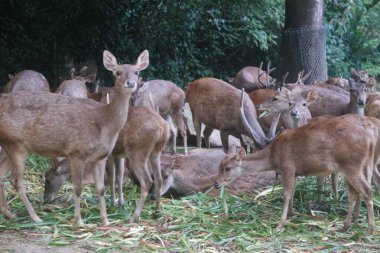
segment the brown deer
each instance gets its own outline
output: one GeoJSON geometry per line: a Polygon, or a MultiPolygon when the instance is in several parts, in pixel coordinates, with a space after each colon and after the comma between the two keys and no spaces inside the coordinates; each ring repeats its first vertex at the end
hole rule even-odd
{"type": "Polygon", "coordinates": [[[269,87],[274,85],[275,81],[274,79],[269,76],[269,75],[274,69],[270,69],[270,63],[268,63],[268,67],[266,72],[262,70],[262,63],[261,63],[259,68],[250,66],[245,67],[238,71],[231,83],[232,85],[238,89],[242,89],[244,88],[247,93],[248,93],[254,90],[262,88],[269,88],[269,87]]]}
{"type": "MultiPolygon", "coordinates": [[[[350,89],[349,80],[346,79],[341,77],[332,77],[334,78],[330,78],[324,83],[320,83],[323,84],[327,84],[333,86],[338,87],[346,91],[349,91],[350,89]]],[[[340,91],[338,88],[337,91],[340,91]]],[[[330,89],[330,86],[326,86],[329,87],[330,89]]]]}
{"type": "MultiPolygon", "coordinates": [[[[108,158],[106,168],[108,181],[111,184],[112,198],[113,205],[116,203],[115,196],[115,176],[118,187],[119,198],[118,203],[122,207],[124,204],[124,199],[122,191],[123,187],[123,183],[129,179],[135,179],[140,185],[140,197],[135,211],[133,215],[130,219],[131,223],[137,221],[141,213],[146,198],[152,186],[154,178],[155,193],[161,191],[162,180],[160,164],[160,158],[165,145],[170,136],[168,124],[150,107],[129,107],[128,119],[127,122],[120,132],[112,153],[108,158]],[[126,172],[124,174],[124,158],[128,159],[128,164],[126,172]]],[[[58,191],[62,186],[65,180],[69,175],[70,165],[66,159],[55,164],[45,175],[45,186],[44,201],[52,201],[58,191]]],[[[159,213],[160,201],[159,194],[156,199],[156,212],[159,213]]],[[[92,169],[87,167],[83,175],[93,174],[92,169]]]]}
{"type": "Polygon", "coordinates": [[[0,162],[0,211],[8,218],[15,217],[8,209],[5,198],[4,179],[7,172],[11,171],[11,181],[34,222],[42,222],[31,205],[26,195],[24,185],[22,180],[27,153],[32,152],[40,155],[52,157],[66,157],[70,160],[71,175],[73,180],[75,208],[74,215],[75,220],[78,225],[83,225],[80,212],[80,197],[82,189],[81,183],[84,169],[86,164],[93,167],[96,180],[96,187],[99,194],[100,216],[103,224],[109,224],[104,197],[104,169],[107,156],[111,153],[120,130],[127,120],[129,100],[132,93],[136,88],[138,79],[137,73],[149,66],[149,55],[147,49],[140,54],[135,65],[125,64],[119,65],[114,55],[107,51],[103,52],[103,62],[106,69],[113,72],[115,79],[115,97],[110,104],[106,105],[85,99],[81,99],[44,92],[19,92],[12,94],[1,95],[0,106],[2,113],[0,117],[0,144],[6,152],[6,158],[0,162]]]}
{"type": "MultiPolygon", "coordinates": [[[[238,138],[242,141],[241,135],[243,134],[252,138],[257,146],[261,148],[267,144],[267,139],[257,119],[256,111],[254,105],[250,99],[244,99],[244,113],[246,114],[247,122],[252,127],[247,129],[246,122],[241,121],[239,109],[239,101],[240,91],[227,83],[221,80],[213,78],[201,78],[190,83],[187,88],[186,97],[191,109],[195,129],[197,137],[197,147],[201,148],[201,127],[202,123],[206,125],[203,133],[207,149],[210,148],[209,137],[214,129],[219,129],[224,150],[227,151],[228,147],[228,135],[232,135],[238,138]]],[[[243,95],[248,98],[248,94],[243,95]]]]}
{"type": "Polygon", "coordinates": [[[21,91],[41,91],[50,92],[49,84],[47,80],[41,73],[31,70],[25,70],[18,73],[14,76],[10,76],[10,81],[5,85],[4,90],[5,93],[21,91]]]}
{"type": "Polygon", "coordinates": [[[74,97],[79,98],[88,98],[88,93],[89,93],[86,86],[86,82],[87,82],[91,83],[95,81],[95,76],[88,76],[84,77],[80,76],[76,76],[72,78],[73,79],[63,81],[58,87],[55,93],[58,94],[74,97]]]}
{"type": "MultiPolygon", "coordinates": [[[[184,196],[207,191],[215,184],[214,177],[218,174],[219,164],[225,157],[225,153],[220,149],[194,149],[187,155],[176,156],[165,154],[161,157],[161,165],[163,176],[163,185],[161,194],[168,194],[172,196],[184,196]]],[[[251,196],[257,195],[261,191],[272,186],[275,180],[275,172],[268,172],[266,173],[258,173],[243,177],[238,178],[234,183],[226,187],[226,191],[237,196],[244,194],[251,196]]],[[[218,195],[217,189],[213,189],[209,194],[216,196],[218,195]]]]}
{"type": "Polygon", "coordinates": [[[155,108],[164,119],[168,121],[170,116],[176,127],[175,128],[171,128],[172,132],[172,154],[176,154],[176,150],[177,128],[180,132],[184,143],[184,153],[187,154],[187,131],[183,116],[183,109],[185,98],[185,92],[175,84],[172,82],[164,80],[151,80],[146,82],[141,86],[137,92],[137,96],[134,105],[139,106],[152,106],[152,102],[155,108]]]}
{"type": "Polygon", "coordinates": [[[277,227],[280,230],[286,222],[287,215],[293,213],[291,200],[295,187],[295,177],[305,175],[328,175],[334,172],[339,172],[344,176],[348,189],[348,196],[349,204],[348,213],[344,223],[344,229],[350,228],[355,201],[359,195],[363,196],[368,210],[368,226],[367,233],[372,234],[374,227],[374,216],[370,182],[368,178],[372,171],[374,163],[374,151],[378,138],[378,129],[368,118],[358,115],[351,114],[343,116],[327,118],[292,130],[285,130],[265,148],[247,156],[243,148],[237,153],[236,149],[230,148],[227,156],[220,164],[219,175],[215,178],[217,187],[230,183],[242,175],[263,171],[273,170],[283,175],[283,197],[284,201],[281,218],[277,227]]]}
{"type": "Polygon", "coordinates": [[[289,89],[295,94],[299,94],[302,96],[306,97],[308,92],[311,90],[313,90],[319,94],[318,99],[315,103],[311,104],[309,109],[313,118],[314,117],[325,115],[340,116],[349,113],[364,114],[364,107],[369,91],[367,86],[365,82],[360,81],[356,81],[350,80],[350,94],[349,96],[321,87],[314,85],[305,85],[285,86],[289,89]]]}

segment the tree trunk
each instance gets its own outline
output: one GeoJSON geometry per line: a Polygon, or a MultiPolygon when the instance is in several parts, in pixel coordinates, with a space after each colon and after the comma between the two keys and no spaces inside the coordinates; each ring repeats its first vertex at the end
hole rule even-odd
{"type": "Polygon", "coordinates": [[[286,0],[285,5],[285,27],[282,36],[282,53],[284,65],[284,73],[289,72],[288,78],[287,82],[296,82],[299,71],[304,71],[305,74],[310,73],[310,77],[306,79],[305,84],[310,84],[316,81],[325,81],[327,77],[326,46],[326,30],[323,24],[323,0],[286,0]]]}

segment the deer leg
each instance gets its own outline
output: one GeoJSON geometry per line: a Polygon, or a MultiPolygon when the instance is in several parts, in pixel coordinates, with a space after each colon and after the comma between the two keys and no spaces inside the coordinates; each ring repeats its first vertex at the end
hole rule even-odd
{"type": "MultiPolygon", "coordinates": [[[[289,217],[294,215],[294,199],[295,187],[293,187],[293,191],[291,197],[289,201],[289,205],[287,213],[288,218],[289,217]]],[[[296,179],[297,178],[293,179],[296,180],[296,179]]]]}
{"type": "Polygon", "coordinates": [[[212,133],[214,129],[206,126],[203,132],[204,140],[205,140],[205,144],[206,148],[209,148],[207,149],[211,148],[210,143],[210,136],[212,133]]]}
{"type": "Polygon", "coordinates": [[[193,115],[193,120],[194,128],[196,133],[197,147],[200,148],[201,148],[202,141],[201,130],[202,124],[200,120],[196,117],[196,114],[195,116],[193,112],[194,117],[193,115]]]}
{"type": "Polygon", "coordinates": [[[116,176],[115,159],[114,159],[112,154],[110,154],[107,159],[106,162],[106,170],[107,178],[108,178],[111,190],[111,202],[112,206],[116,206],[115,184],[116,178],[115,180],[116,176]]]}
{"type": "Polygon", "coordinates": [[[173,120],[175,124],[180,132],[183,140],[184,148],[184,154],[188,154],[187,141],[187,131],[186,126],[184,122],[183,113],[183,108],[181,107],[179,108],[177,108],[173,109],[173,120]]]}
{"type": "Polygon", "coordinates": [[[154,216],[156,217],[159,215],[160,207],[161,188],[162,184],[162,179],[160,163],[161,152],[156,152],[158,153],[152,153],[149,159],[150,161],[152,171],[153,169],[154,181],[155,191],[156,197],[155,202],[156,200],[156,208],[154,216]]]}
{"type": "Polygon", "coordinates": [[[26,153],[22,151],[15,151],[10,157],[12,161],[13,165],[12,173],[11,178],[12,176],[12,183],[15,189],[18,193],[27,210],[33,221],[37,223],[42,221],[38,216],[32,206],[28,199],[26,194],[25,189],[23,182],[23,176],[25,167],[26,153]]]}
{"type": "Polygon", "coordinates": [[[332,187],[333,195],[336,200],[338,200],[339,196],[339,174],[337,173],[333,173],[332,175],[331,173],[332,187]]]}
{"type": "Polygon", "coordinates": [[[6,218],[11,219],[15,218],[16,216],[9,211],[7,205],[5,193],[5,187],[4,183],[6,174],[12,169],[12,164],[9,158],[6,154],[2,154],[2,156],[0,162],[0,212],[3,213],[6,218]]]}
{"type": "Polygon", "coordinates": [[[345,177],[347,183],[348,189],[349,208],[348,212],[347,217],[344,223],[344,229],[348,229],[351,224],[352,215],[355,203],[352,203],[355,198],[359,195],[363,196],[367,207],[368,223],[367,234],[372,234],[374,227],[374,215],[372,197],[371,186],[368,181],[363,174],[358,175],[353,175],[350,177],[345,177]]]}
{"type": "MultiPolygon", "coordinates": [[[[283,199],[284,201],[283,206],[282,213],[277,229],[280,229],[284,227],[286,220],[288,212],[289,205],[295,188],[295,177],[294,175],[290,175],[290,173],[284,173],[283,176],[283,199]]],[[[284,172],[289,171],[289,170],[284,169],[284,172]]]]}
{"type": "Polygon", "coordinates": [[[228,138],[229,134],[228,133],[221,130],[220,129],[220,134],[223,150],[226,154],[227,152],[229,147],[228,144],[228,138]]]}
{"type": "Polygon", "coordinates": [[[123,158],[119,158],[115,160],[116,170],[116,176],[118,187],[118,191],[119,197],[118,204],[120,207],[124,206],[123,187],[124,176],[125,168],[125,159],[123,158]]]}
{"type": "Polygon", "coordinates": [[[107,215],[105,197],[104,198],[105,190],[104,180],[105,168],[106,158],[104,158],[94,164],[94,174],[95,184],[99,197],[100,216],[103,224],[105,226],[109,225],[109,221],[107,215]]]}
{"type": "Polygon", "coordinates": [[[169,124],[170,130],[172,137],[172,153],[173,155],[176,154],[176,143],[178,134],[178,130],[176,126],[174,125],[173,120],[171,117],[168,117],[167,121],[169,124]]]}
{"type": "Polygon", "coordinates": [[[70,172],[72,180],[74,193],[74,217],[75,221],[78,226],[83,226],[84,224],[81,218],[80,207],[80,198],[82,190],[82,181],[84,170],[85,165],[83,161],[81,159],[75,158],[69,158],[70,162],[70,172]]]}
{"type": "MultiPolygon", "coordinates": [[[[132,161],[132,157],[131,160],[131,167],[134,168],[134,173],[140,184],[140,197],[137,204],[135,211],[133,215],[130,219],[130,223],[136,222],[140,216],[146,198],[153,183],[153,181],[150,175],[149,169],[147,165],[147,161],[141,162],[132,161]]],[[[133,157],[134,160],[137,157],[133,157]]]]}

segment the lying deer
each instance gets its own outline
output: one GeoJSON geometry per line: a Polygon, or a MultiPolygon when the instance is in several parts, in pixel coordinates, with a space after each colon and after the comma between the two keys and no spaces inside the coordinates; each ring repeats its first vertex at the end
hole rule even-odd
{"type": "Polygon", "coordinates": [[[6,84],[4,88],[4,92],[9,93],[7,92],[26,91],[41,91],[50,92],[49,84],[47,80],[41,73],[31,70],[25,70],[18,73],[14,76],[10,76],[10,81],[6,84]]]}
{"type": "Polygon", "coordinates": [[[248,93],[254,90],[262,88],[269,88],[274,85],[275,81],[274,79],[269,76],[269,75],[274,69],[270,69],[270,61],[266,72],[262,70],[262,63],[261,63],[259,68],[250,66],[245,67],[238,71],[234,78],[232,80],[231,84],[238,89],[243,89],[248,93]]]}
{"type": "Polygon", "coordinates": [[[277,228],[281,229],[284,225],[288,214],[293,213],[291,200],[295,187],[295,176],[328,175],[334,172],[339,172],[344,176],[348,189],[348,196],[349,204],[348,213],[344,223],[344,229],[350,228],[355,201],[359,195],[363,196],[368,210],[368,226],[367,233],[372,234],[374,227],[374,216],[370,182],[368,178],[373,168],[374,162],[374,150],[378,137],[378,129],[368,118],[358,115],[349,114],[344,116],[328,118],[291,130],[285,130],[265,148],[255,153],[246,155],[244,148],[237,153],[235,148],[230,148],[226,158],[220,164],[220,170],[215,182],[216,187],[233,182],[237,177],[256,172],[273,170],[283,175],[283,196],[284,202],[281,217],[277,228]]]}
{"type": "MultiPolygon", "coordinates": [[[[116,172],[116,181],[118,188],[119,199],[118,204],[124,206],[123,187],[123,183],[129,179],[135,179],[140,185],[140,197],[135,211],[133,215],[130,219],[131,222],[136,222],[140,215],[146,198],[152,186],[154,179],[155,192],[160,192],[162,188],[162,179],[160,165],[160,157],[166,143],[170,137],[169,127],[165,121],[154,111],[148,107],[130,107],[127,122],[121,130],[111,155],[107,158],[107,164],[106,168],[108,181],[111,185],[112,199],[113,204],[115,204],[115,170],[116,172]],[[128,159],[128,166],[125,174],[124,172],[124,158],[128,159]]],[[[45,175],[45,186],[44,201],[51,201],[55,198],[56,194],[63,185],[66,178],[69,177],[70,165],[66,159],[55,164],[45,175]]],[[[156,199],[156,212],[159,213],[160,201],[160,194],[156,199]]],[[[91,167],[86,166],[85,176],[88,177],[90,173],[93,173],[91,167]]]]}
{"type": "Polygon", "coordinates": [[[152,106],[152,102],[155,109],[157,109],[159,113],[165,120],[169,121],[169,117],[171,118],[175,125],[176,126],[171,128],[172,136],[172,154],[176,154],[176,150],[177,128],[180,132],[184,143],[184,153],[187,154],[187,130],[184,122],[183,113],[183,109],[185,98],[185,94],[183,90],[177,86],[172,82],[164,80],[152,80],[144,83],[137,92],[137,96],[134,105],[139,106],[152,106]]]}
{"type": "MultiPolygon", "coordinates": [[[[200,192],[205,192],[214,185],[214,177],[217,175],[220,161],[226,156],[222,149],[197,149],[192,151],[187,155],[176,156],[165,154],[161,157],[161,165],[163,176],[163,185],[161,194],[169,194],[172,196],[184,196],[194,194],[200,192]]],[[[226,187],[226,191],[237,196],[244,194],[251,196],[257,195],[261,191],[272,186],[275,180],[275,172],[268,172],[266,173],[258,173],[238,178],[234,183],[226,187]]],[[[211,190],[210,194],[215,196],[219,193],[215,190],[211,190]]]]}
{"type": "MultiPolygon", "coordinates": [[[[238,107],[240,91],[227,83],[221,80],[213,78],[201,78],[190,83],[187,88],[186,97],[191,109],[195,131],[197,136],[197,146],[201,148],[201,127],[202,123],[206,125],[203,133],[205,141],[206,147],[210,148],[209,137],[214,129],[219,129],[224,150],[227,151],[228,147],[228,135],[232,135],[238,138],[242,141],[241,135],[243,134],[252,138],[257,146],[261,148],[267,144],[267,139],[257,119],[256,111],[254,105],[250,99],[244,99],[244,112],[248,121],[244,122],[240,119],[239,105],[238,107]],[[251,128],[247,128],[246,124],[250,124],[251,128]]],[[[244,96],[248,96],[246,93],[244,96]]]]}
{"type": "Polygon", "coordinates": [[[83,76],[85,77],[79,76],[72,76],[72,79],[63,81],[58,87],[55,93],[58,94],[74,97],[79,98],[88,98],[88,91],[86,85],[87,82],[91,83],[95,81],[96,76],[83,76]]]}
{"type": "Polygon", "coordinates": [[[74,217],[77,224],[82,225],[80,210],[80,197],[82,189],[82,175],[86,165],[94,168],[96,187],[99,194],[100,216],[104,225],[109,224],[104,197],[104,169],[107,156],[111,153],[117,139],[119,132],[126,122],[128,115],[129,98],[136,87],[138,79],[138,72],[146,68],[149,64],[149,56],[148,51],[143,51],[138,58],[136,64],[132,65],[127,64],[119,65],[114,55],[107,51],[103,52],[103,61],[105,68],[113,73],[115,77],[115,97],[110,104],[106,105],[85,99],[81,99],[44,92],[24,92],[2,95],[0,101],[0,106],[2,113],[0,117],[0,144],[6,152],[6,158],[0,162],[0,211],[8,218],[15,217],[8,209],[5,196],[4,179],[7,172],[11,170],[11,181],[34,222],[42,222],[38,216],[27,198],[22,178],[24,170],[27,153],[32,152],[43,156],[56,157],[65,157],[69,158],[74,188],[74,198],[75,204],[74,217]]]}

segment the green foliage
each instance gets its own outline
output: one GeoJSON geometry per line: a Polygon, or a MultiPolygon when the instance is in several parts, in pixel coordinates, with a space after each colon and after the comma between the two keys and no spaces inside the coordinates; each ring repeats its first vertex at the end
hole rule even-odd
{"type": "Polygon", "coordinates": [[[329,0],[325,2],[325,18],[326,24],[330,32],[328,37],[327,46],[327,57],[329,69],[329,75],[334,76],[350,76],[349,72],[351,67],[358,69],[367,69],[371,75],[380,75],[380,7],[379,0],[369,0],[363,1],[359,0],[343,1],[329,0]]]}
{"type": "MultiPolygon", "coordinates": [[[[196,0],[183,2],[171,1],[132,0],[126,1],[91,1],[60,1],[56,0],[48,1],[38,0],[31,2],[17,0],[1,2],[5,15],[0,15],[0,25],[7,28],[0,34],[0,58],[4,65],[1,69],[0,80],[5,84],[7,72],[14,73],[26,68],[34,69],[46,75],[53,86],[57,85],[58,77],[66,74],[64,69],[65,57],[73,57],[78,61],[93,59],[102,67],[102,50],[107,49],[114,53],[123,62],[133,62],[141,51],[146,48],[150,51],[151,65],[144,73],[144,77],[148,79],[158,78],[172,80],[181,86],[194,79],[203,76],[225,77],[227,75],[234,75],[239,68],[248,65],[258,65],[260,61],[277,59],[280,32],[283,24],[284,4],[282,0],[270,1],[214,1],[196,0]]],[[[110,75],[101,67],[100,77],[110,83],[110,75]]]]}
{"type": "MultiPolygon", "coordinates": [[[[114,53],[122,63],[134,62],[142,49],[149,49],[151,57],[151,66],[142,73],[145,79],[169,79],[183,87],[190,81],[203,76],[211,76],[222,78],[233,75],[241,68],[248,65],[258,66],[261,61],[266,62],[270,60],[280,69],[280,53],[281,33],[284,21],[284,1],[280,0],[249,1],[245,0],[230,1],[226,0],[217,1],[195,0],[188,1],[150,0],[87,1],[83,0],[72,1],[46,0],[25,1],[19,0],[5,0],[0,2],[0,24],[2,28],[0,35],[0,83],[5,85],[8,73],[15,73],[24,69],[33,69],[43,73],[55,88],[58,84],[60,77],[67,76],[68,71],[65,67],[65,59],[74,58],[78,63],[90,59],[97,63],[100,71],[99,75],[103,85],[112,84],[112,77],[102,66],[102,50],[107,49],[114,53]]],[[[352,1],[325,0],[325,23],[329,29],[327,55],[330,76],[349,76],[349,68],[368,69],[371,74],[380,74],[379,29],[380,6],[378,0],[352,1]]]]}

